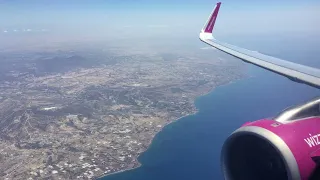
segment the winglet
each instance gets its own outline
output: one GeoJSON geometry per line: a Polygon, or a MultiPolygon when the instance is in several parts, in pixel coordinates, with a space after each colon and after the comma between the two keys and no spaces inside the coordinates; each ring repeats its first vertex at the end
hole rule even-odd
{"type": "Polygon", "coordinates": [[[213,37],[212,38],[212,33],[218,14],[220,8],[221,2],[218,2],[215,7],[213,11],[209,17],[206,23],[201,31],[200,35],[200,39],[206,38],[208,39],[212,39],[213,37]]]}

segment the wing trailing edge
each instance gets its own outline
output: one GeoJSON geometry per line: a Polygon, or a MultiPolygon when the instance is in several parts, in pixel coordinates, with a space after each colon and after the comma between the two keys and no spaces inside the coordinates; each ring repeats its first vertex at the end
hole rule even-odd
{"type": "Polygon", "coordinates": [[[306,66],[288,61],[262,54],[261,53],[249,50],[232,45],[219,41],[214,38],[212,34],[221,4],[221,2],[218,2],[215,7],[201,31],[199,36],[200,40],[206,43],[211,46],[216,48],[226,53],[236,57],[244,61],[255,65],[276,73],[287,77],[291,80],[296,82],[303,83],[313,86],[320,89],[320,71],[319,69],[306,66]]]}

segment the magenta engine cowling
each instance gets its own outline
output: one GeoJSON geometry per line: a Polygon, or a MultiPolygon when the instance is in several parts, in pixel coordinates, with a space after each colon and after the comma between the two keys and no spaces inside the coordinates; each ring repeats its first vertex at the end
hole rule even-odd
{"type": "Polygon", "coordinates": [[[257,179],[261,180],[268,179],[273,179],[306,180],[313,176],[317,166],[317,161],[320,156],[320,108],[319,110],[320,99],[318,98],[301,105],[290,108],[286,110],[273,119],[265,119],[245,124],[230,135],[223,146],[221,154],[221,163],[224,176],[226,180],[236,180],[241,179],[252,180],[257,179]]]}

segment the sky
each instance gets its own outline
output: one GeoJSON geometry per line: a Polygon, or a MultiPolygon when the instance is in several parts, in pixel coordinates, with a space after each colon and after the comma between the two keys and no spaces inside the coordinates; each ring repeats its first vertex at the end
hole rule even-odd
{"type": "MultiPolygon", "coordinates": [[[[18,34],[22,34],[33,33],[33,38],[37,39],[36,33],[51,35],[52,38],[70,39],[129,39],[142,38],[149,39],[153,38],[157,39],[170,38],[197,38],[199,32],[213,8],[216,2],[211,0],[108,0],[97,0],[93,1],[85,0],[0,0],[0,23],[0,37],[7,39],[18,34]]],[[[264,34],[271,35],[279,35],[277,34],[296,36],[306,35],[315,36],[320,32],[320,3],[315,0],[287,0],[279,1],[273,0],[263,1],[245,0],[241,1],[237,0],[224,0],[222,4],[215,29],[216,36],[221,37],[232,37],[241,36],[256,37],[264,34]]]]}

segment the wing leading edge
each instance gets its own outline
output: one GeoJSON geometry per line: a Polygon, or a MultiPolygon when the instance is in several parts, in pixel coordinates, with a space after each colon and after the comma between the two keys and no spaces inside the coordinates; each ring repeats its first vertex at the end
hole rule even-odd
{"type": "Polygon", "coordinates": [[[294,81],[308,84],[315,87],[320,88],[320,70],[318,69],[291,62],[259,53],[254,51],[252,51],[232,45],[217,40],[213,37],[212,33],[218,13],[220,8],[221,2],[219,2],[214,9],[208,20],[203,28],[200,33],[200,40],[222,51],[238,58],[244,61],[274,72],[279,74],[285,76],[294,81]]]}

